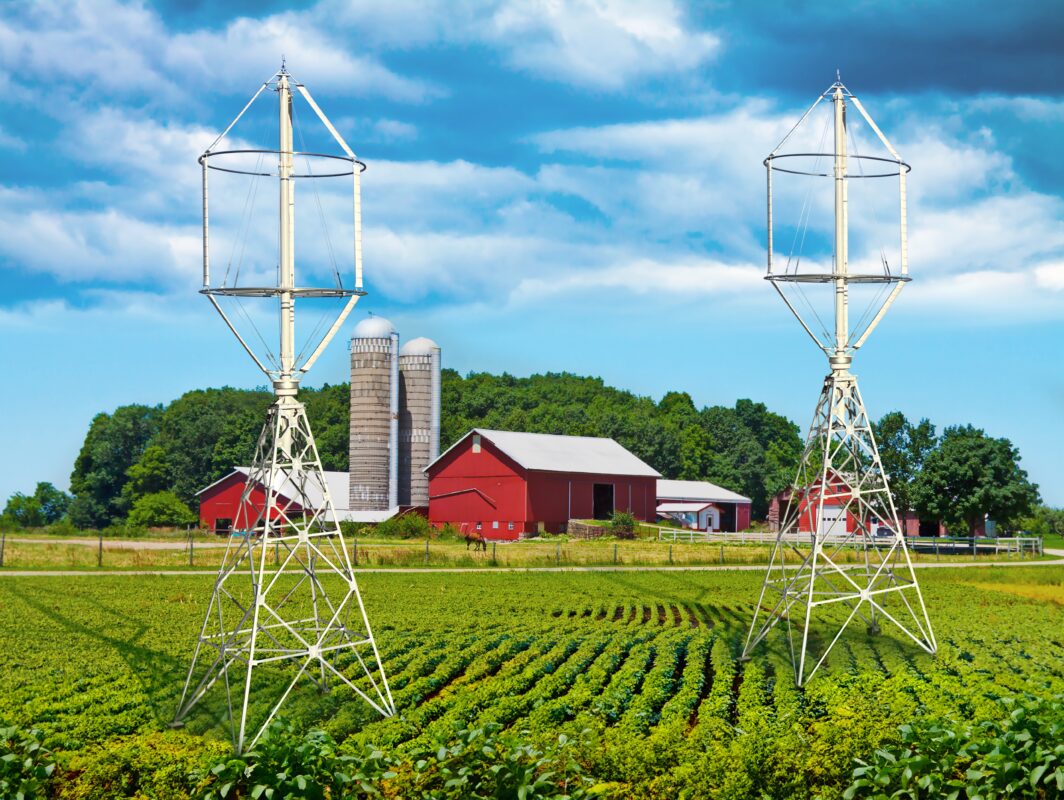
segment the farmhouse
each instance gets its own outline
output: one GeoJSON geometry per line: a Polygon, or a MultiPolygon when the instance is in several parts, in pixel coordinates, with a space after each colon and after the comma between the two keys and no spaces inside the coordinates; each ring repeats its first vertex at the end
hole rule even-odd
{"type": "Polygon", "coordinates": [[[751,499],[706,481],[671,480],[661,479],[657,481],[657,512],[659,516],[677,521],[695,530],[736,532],[748,529],[751,519],[751,499]]]}
{"type": "MultiPolygon", "coordinates": [[[[238,466],[226,475],[198,492],[200,525],[204,529],[220,534],[229,534],[237,517],[242,493],[248,478],[249,468],[238,466]]],[[[348,520],[360,522],[379,522],[394,515],[397,509],[378,511],[351,510],[348,506],[348,493],[349,477],[347,472],[323,472],[334,506],[338,520],[348,520]]],[[[303,509],[288,496],[295,494],[286,477],[279,475],[274,490],[277,496],[274,513],[276,518],[277,509],[287,509],[287,513],[300,513],[303,509]]],[[[252,490],[251,501],[257,513],[261,513],[266,501],[265,487],[258,483],[252,490]]],[[[311,484],[308,488],[308,495],[315,509],[324,505],[324,497],[320,488],[311,484]]]]}
{"type": "Polygon", "coordinates": [[[654,521],[656,509],[656,484],[660,474],[612,439],[473,429],[425,468],[429,478],[429,521],[438,527],[448,523],[468,532],[480,531],[485,538],[514,540],[537,532],[562,532],[570,519],[607,519],[616,511],[630,512],[640,521],[654,521]]]}

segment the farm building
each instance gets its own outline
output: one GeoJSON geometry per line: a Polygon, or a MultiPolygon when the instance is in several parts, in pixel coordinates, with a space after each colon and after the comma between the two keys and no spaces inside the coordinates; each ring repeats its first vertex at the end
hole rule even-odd
{"type": "Polygon", "coordinates": [[[486,539],[514,540],[537,532],[561,532],[570,519],[606,519],[616,511],[631,512],[639,521],[655,520],[657,472],[612,439],[473,429],[426,468],[429,479],[429,521],[437,527],[449,523],[467,532],[481,531],[486,539]]]}
{"type": "MultiPolygon", "coordinates": [[[[841,533],[845,531],[852,532],[857,529],[857,519],[854,514],[847,512],[844,525],[843,520],[843,510],[849,498],[841,482],[829,484],[829,494],[826,496],[819,525],[821,531],[841,533]]],[[[911,537],[922,536],[946,536],[945,526],[941,522],[921,520],[915,512],[910,510],[903,514],[899,513],[905,536],[911,537]]],[[[791,490],[787,489],[774,496],[769,504],[768,517],[769,529],[774,532],[778,532],[791,498],[791,490]]],[[[815,507],[819,501],[819,492],[814,488],[803,501],[799,511],[798,532],[810,534],[816,513],[815,507]]],[[[872,529],[879,527],[874,520],[872,529]]]]}
{"type": "Polygon", "coordinates": [[[659,516],[677,521],[695,530],[735,532],[748,529],[751,519],[751,499],[706,481],[671,480],[661,479],[657,483],[657,512],[659,516]]]}
{"type": "MultiPolygon", "coordinates": [[[[246,467],[235,467],[231,472],[198,492],[200,527],[221,534],[228,534],[237,518],[240,501],[250,470],[246,467]]],[[[348,506],[349,475],[343,472],[324,472],[338,520],[348,520],[362,522],[378,522],[393,516],[398,509],[379,511],[351,510],[348,506]]],[[[274,488],[280,498],[274,508],[289,508],[291,513],[303,510],[285,494],[287,480],[281,477],[274,488]]],[[[252,501],[257,509],[262,509],[265,503],[265,488],[259,484],[252,492],[252,501]]],[[[316,506],[320,506],[324,500],[319,489],[311,486],[309,492],[316,506]]]]}

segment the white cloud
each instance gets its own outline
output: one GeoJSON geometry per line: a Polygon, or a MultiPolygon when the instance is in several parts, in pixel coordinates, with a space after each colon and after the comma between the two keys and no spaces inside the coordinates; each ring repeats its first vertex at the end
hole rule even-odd
{"type": "Polygon", "coordinates": [[[276,71],[283,54],[296,69],[297,77],[334,94],[349,96],[383,95],[398,100],[421,102],[440,93],[438,87],[394,73],[372,55],[353,51],[346,41],[336,39],[328,18],[317,20],[313,11],[277,13],[260,19],[236,18],[220,30],[202,29],[177,33],[168,30],[157,13],[139,3],[124,3],[113,0],[43,0],[22,6],[22,14],[0,20],[0,65],[44,83],[65,82],[122,94],[160,94],[166,100],[187,99],[191,89],[203,94],[251,90],[276,71]]]}
{"type": "Polygon", "coordinates": [[[0,241],[0,253],[7,260],[31,270],[52,274],[66,281],[103,280],[107,281],[160,282],[167,285],[188,284],[196,272],[200,246],[200,227],[148,222],[112,208],[99,210],[55,209],[43,192],[0,187],[0,211],[5,221],[5,235],[0,241]]]}
{"type": "Polygon", "coordinates": [[[754,292],[764,289],[763,269],[747,264],[733,265],[710,260],[670,263],[646,259],[638,259],[630,262],[619,261],[604,268],[566,274],[552,278],[533,277],[522,280],[513,292],[513,299],[527,302],[569,292],[608,289],[622,289],[637,295],[659,294],[689,299],[703,296],[716,297],[754,292]]]}
{"type": "Polygon", "coordinates": [[[420,102],[438,95],[440,91],[424,82],[399,76],[370,55],[357,54],[347,44],[332,39],[325,24],[317,25],[311,12],[286,12],[261,19],[239,18],[231,22],[222,31],[201,30],[173,35],[167,44],[166,63],[174,74],[194,75],[210,89],[241,90],[256,86],[280,65],[281,56],[285,56],[295,77],[308,85],[335,95],[378,95],[401,101],[420,102]]]}
{"type": "Polygon", "coordinates": [[[488,40],[507,46],[507,60],[517,68],[564,82],[607,89],[619,89],[636,79],[664,74],[688,72],[705,63],[718,49],[719,41],[714,35],[686,30],[681,9],[672,2],[647,3],[636,0],[539,0],[533,3],[509,0],[495,11],[485,31],[488,40]]]}
{"type": "Polygon", "coordinates": [[[1033,270],[1035,282],[1037,286],[1055,291],[1064,291],[1064,261],[1055,261],[1057,262],[1048,263],[1037,266],[1033,270]]]}

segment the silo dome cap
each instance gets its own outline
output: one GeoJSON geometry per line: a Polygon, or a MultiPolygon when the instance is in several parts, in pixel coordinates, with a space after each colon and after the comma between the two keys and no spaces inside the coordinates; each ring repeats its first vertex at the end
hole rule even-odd
{"type": "Polygon", "coordinates": [[[352,338],[357,339],[368,339],[389,338],[397,331],[390,321],[382,317],[374,316],[370,316],[361,321],[355,326],[352,338]]]}
{"type": "Polygon", "coordinates": [[[400,355],[430,355],[435,351],[439,351],[441,347],[432,340],[424,337],[418,337],[405,343],[400,350],[400,355]]]}

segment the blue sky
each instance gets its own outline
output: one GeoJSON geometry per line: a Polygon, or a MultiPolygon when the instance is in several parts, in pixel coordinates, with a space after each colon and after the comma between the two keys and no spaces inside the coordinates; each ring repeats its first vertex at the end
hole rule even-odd
{"type": "MultiPolygon", "coordinates": [[[[655,397],[670,389],[685,390],[701,405],[752,397],[806,426],[827,364],[764,281],[764,158],[838,70],[912,167],[909,204],[911,282],[855,364],[872,415],[895,409],[945,425],[970,422],[1014,441],[1048,502],[1064,505],[1064,362],[1064,163],[1058,156],[1064,119],[1064,12],[1044,2],[859,3],[847,12],[837,3],[503,2],[320,2],[315,4],[174,2],[155,4],[86,1],[7,3],[0,12],[0,60],[9,74],[0,129],[2,212],[0,342],[20,378],[5,394],[9,449],[0,466],[0,498],[48,479],[63,487],[91,416],[127,402],[164,403],[190,388],[215,385],[256,386],[264,381],[199,295],[199,155],[284,57],[368,165],[362,188],[368,294],[351,323],[370,311],[393,319],[406,339],[425,334],[440,342],[448,367],[522,373],[568,370],[655,397]]],[[[310,374],[314,384],[345,380],[346,336],[342,334],[310,374]]]]}

